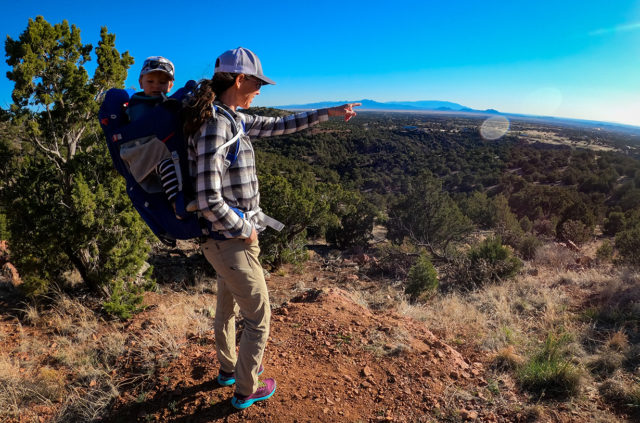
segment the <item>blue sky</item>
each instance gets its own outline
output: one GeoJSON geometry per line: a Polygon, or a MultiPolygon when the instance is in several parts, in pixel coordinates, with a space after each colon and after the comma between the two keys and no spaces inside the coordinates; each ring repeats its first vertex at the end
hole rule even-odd
{"type": "MultiPolygon", "coordinates": [[[[216,1],[172,2],[161,0],[150,2],[91,2],[22,0],[4,3],[0,23],[4,34],[16,39],[26,27],[29,18],[41,15],[52,24],[67,20],[81,29],[83,42],[97,45],[101,25],[117,35],[116,45],[121,52],[128,50],[136,59],[126,85],[136,87],[139,67],[146,56],[164,55],[176,64],[176,84],[211,76],[215,59],[222,51],[240,46],[252,49],[261,59],[265,74],[278,84],[263,88],[253,105],[268,106],[332,100],[357,100],[365,98],[380,101],[440,100],[456,102],[477,109],[495,108],[503,112],[534,114],[618,122],[640,126],[640,1],[540,0],[536,2],[459,0],[454,2],[430,1],[336,1],[314,2],[264,1],[220,2],[216,1]]],[[[0,65],[0,106],[8,107],[13,84],[5,76],[8,67],[3,59],[0,65]]]]}

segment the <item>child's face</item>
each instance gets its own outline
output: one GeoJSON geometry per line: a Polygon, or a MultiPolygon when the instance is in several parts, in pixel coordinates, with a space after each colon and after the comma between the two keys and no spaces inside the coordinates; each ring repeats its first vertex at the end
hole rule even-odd
{"type": "Polygon", "coordinates": [[[139,78],[140,88],[144,91],[145,95],[150,96],[159,96],[168,93],[171,89],[173,85],[173,81],[166,73],[162,72],[151,72],[143,75],[139,78]]]}

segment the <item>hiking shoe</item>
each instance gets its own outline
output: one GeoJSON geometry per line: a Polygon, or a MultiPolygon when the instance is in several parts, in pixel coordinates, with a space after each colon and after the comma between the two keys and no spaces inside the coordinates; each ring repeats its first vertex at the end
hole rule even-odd
{"type": "Polygon", "coordinates": [[[271,378],[258,382],[258,389],[251,395],[247,396],[243,396],[236,393],[231,400],[231,404],[237,409],[244,409],[250,407],[254,403],[258,401],[265,400],[269,398],[275,393],[276,387],[276,381],[271,378]]]}
{"type": "MultiPolygon", "coordinates": [[[[228,373],[221,370],[220,369],[217,379],[218,384],[222,386],[229,386],[234,384],[235,382],[235,373],[233,372],[228,373]]],[[[264,368],[261,363],[258,371],[258,375],[260,375],[264,372],[264,368]]]]}

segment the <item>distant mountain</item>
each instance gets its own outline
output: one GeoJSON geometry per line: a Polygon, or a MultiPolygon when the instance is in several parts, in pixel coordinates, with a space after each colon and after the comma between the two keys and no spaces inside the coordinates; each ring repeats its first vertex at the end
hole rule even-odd
{"type": "Polygon", "coordinates": [[[600,130],[609,128],[640,136],[640,127],[632,125],[628,125],[616,123],[546,116],[541,116],[501,112],[495,109],[477,110],[453,102],[432,100],[420,101],[405,101],[379,102],[368,99],[363,100],[345,101],[331,101],[303,104],[292,105],[272,106],[276,109],[293,110],[306,110],[332,107],[347,103],[359,102],[363,104],[357,110],[366,111],[372,111],[417,112],[422,111],[483,114],[486,115],[502,115],[508,118],[517,118],[534,121],[562,123],[572,125],[580,125],[593,128],[600,130]]]}
{"type": "Polygon", "coordinates": [[[406,101],[404,102],[398,101],[383,103],[381,104],[390,104],[420,109],[435,110],[452,110],[457,111],[468,110],[472,110],[465,106],[456,103],[445,101],[427,100],[429,101],[406,101]]]}
{"type": "Polygon", "coordinates": [[[362,106],[358,109],[364,111],[370,110],[387,111],[420,111],[429,110],[446,112],[446,111],[478,113],[500,113],[494,110],[489,110],[485,111],[472,109],[454,102],[432,100],[422,101],[406,101],[378,102],[367,98],[362,100],[348,101],[331,101],[302,104],[275,106],[274,107],[279,109],[298,110],[315,109],[332,107],[347,103],[361,102],[362,106]]]}

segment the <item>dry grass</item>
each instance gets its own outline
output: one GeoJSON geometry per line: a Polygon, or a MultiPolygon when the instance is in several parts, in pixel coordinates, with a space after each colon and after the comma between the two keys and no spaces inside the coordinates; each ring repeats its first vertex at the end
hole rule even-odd
{"type": "Polygon", "coordinates": [[[166,365],[179,354],[187,336],[203,334],[211,329],[215,307],[202,296],[205,286],[193,292],[177,292],[171,304],[160,304],[149,316],[148,321],[141,331],[126,331],[121,323],[106,322],[80,302],[58,292],[50,300],[50,307],[30,303],[21,310],[22,322],[16,322],[18,341],[4,356],[0,356],[0,421],[19,417],[27,421],[38,421],[37,410],[47,409],[47,419],[61,422],[78,421],[89,422],[99,420],[119,393],[120,386],[125,383],[140,383],[149,377],[153,369],[166,365]],[[126,354],[132,354],[138,358],[140,375],[130,375],[126,381],[118,373],[118,361],[126,354]]]}
{"type": "Polygon", "coordinates": [[[489,330],[488,321],[485,314],[474,304],[466,300],[462,295],[454,293],[439,297],[427,305],[411,304],[405,301],[399,302],[398,311],[407,316],[423,322],[431,330],[451,343],[458,343],[462,340],[473,342],[484,339],[489,330]]]}
{"type": "Polygon", "coordinates": [[[522,387],[528,387],[539,394],[551,396],[554,390],[560,395],[570,395],[583,406],[598,414],[596,401],[584,401],[577,395],[581,392],[589,392],[589,399],[599,395],[602,401],[620,404],[612,398],[623,396],[627,404],[640,404],[640,387],[632,371],[640,366],[640,274],[635,271],[607,266],[596,266],[585,269],[575,267],[578,254],[556,243],[541,246],[534,258],[516,278],[472,292],[454,292],[441,295],[422,305],[398,303],[398,311],[423,323],[453,346],[463,342],[490,353],[494,370],[493,378],[499,380],[504,373],[519,378],[522,387]],[[547,339],[563,339],[561,346],[551,348],[554,352],[553,360],[547,361],[548,354],[544,347],[547,339]],[[616,375],[625,375],[619,381],[616,375]]]}
{"type": "Polygon", "coordinates": [[[536,251],[535,257],[532,263],[533,267],[538,268],[544,268],[552,270],[552,271],[561,272],[566,270],[567,266],[575,264],[575,261],[577,257],[576,253],[556,243],[552,243],[550,244],[546,244],[540,247],[536,251]]]}

